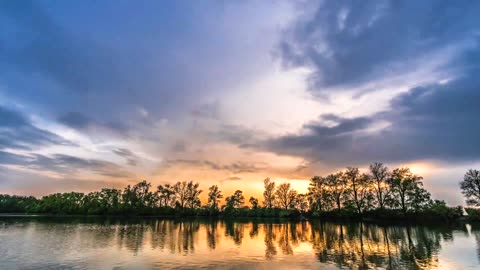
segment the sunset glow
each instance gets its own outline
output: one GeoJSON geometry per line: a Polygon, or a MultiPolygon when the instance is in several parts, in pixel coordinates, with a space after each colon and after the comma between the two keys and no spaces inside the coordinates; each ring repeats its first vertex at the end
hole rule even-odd
{"type": "MultiPolygon", "coordinates": [[[[0,5],[0,70],[0,193],[42,196],[49,193],[73,191],[88,192],[105,187],[122,188],[145,179],[154,185],[194,180],[205,191],[212,185],[218,185],[228,196],[238,189],[244,190],[246,196],[262,197],[264,179],[269,177],[278,184],[288,182],[299,192],[306,192],[310,177],[322,176],[353,166],[365,173],[372,162],[384,162],[390,169],[406,166],[414,173],[424,177],[424,183],[434,198],[440,197],[452,205],[465,204],[457,187],[466,170],[480,165],[477,119],[480,114],[477,68],[480,30],[475,7],[461,6],[451,11],[447,6],[410,2],[403,5],[370,3],[361,8],[351,3],[332,1],[238,1],[177,2],[146,1],[140,6],[131,1],[105,2],[67,1],[28,1],[3,1],[0,5]],[[447,18],[432,26],[438,17],[447,18]]],[[[206,191],[200,198],[206,201],[206,191]]]]}

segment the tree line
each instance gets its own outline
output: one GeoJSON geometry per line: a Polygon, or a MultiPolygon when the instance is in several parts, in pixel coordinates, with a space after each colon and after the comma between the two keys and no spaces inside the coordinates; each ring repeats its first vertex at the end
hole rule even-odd
{"type": "MultiPolygon", "coordinates": [[[[433,200],[429,192],[423,186],[422,177],[411,172],[409,168],[396,168],[392,170],[380,162],[369,165],[369,171],[363,173],[356,167],[348,167],[344,170],[324,176],[311,177],[307,193],[300,193],[291,187],[290,183],[277,184],[269,178],[264,179],[263,198],[250,197],[247,202],[242,190],[237,190],[229,196],[225,197],[217,185],[209,186],[207,193],[207,204],[201,205],[200,196],[203,192],[198,182],[184,181],[152,187],[151,183],[143,181],[133,186],[129,185],[123,189],[106,188],[86,194],[78,192],[58,193],[48,195],[38,199],[31,196],[0,195],[0,212],[66,214],[123,215],[207,216],[240,217],[315,217],[351,218],[400,219],[408,218],[455,219],[463,215],[463,209],[459,207],[448,207],[444,201],[433,200]]],[[[461,184],[462,193],[467,197],[467,204],[480,206],[480,172],[470,169],[461,184]]]]}

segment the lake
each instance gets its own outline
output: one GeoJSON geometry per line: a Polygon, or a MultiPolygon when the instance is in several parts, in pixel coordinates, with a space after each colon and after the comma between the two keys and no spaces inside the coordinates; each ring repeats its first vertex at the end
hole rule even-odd
{"type": "Polygon", "coordinates": [[[359,223],[347,224],[313,221],[296,222],[273,220],[217,221],[205,220],[129,219],[69,218],[39,217],[0,217],[0,269],[190,269],[194,268],[211,269],[480,269],[480,224],[461,224],[449,226],[399,226],[359,223]]]}

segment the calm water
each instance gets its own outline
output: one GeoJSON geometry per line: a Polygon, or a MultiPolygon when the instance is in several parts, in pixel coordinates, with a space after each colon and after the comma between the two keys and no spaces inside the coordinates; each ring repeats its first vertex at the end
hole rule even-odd
{"type": "Polygon", "coordinates": [[[368,224],[346,224],[311,222],[258,221],[233,222],[201,220],[178,221],[156,219],[118,220],[0,217],[0,269],[189,269],[194,268],[219,269],[480,269],[480,224],[460,225],[447,227],[401,226],[384,226],[368,224]]]}

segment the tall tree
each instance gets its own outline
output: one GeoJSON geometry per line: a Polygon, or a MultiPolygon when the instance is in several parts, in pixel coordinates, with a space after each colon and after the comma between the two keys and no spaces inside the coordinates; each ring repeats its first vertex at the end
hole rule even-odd
{"type": "Polygon", "coordinates": [[[347,168],[343,175],[350,189],[351,189],[354,203],[357,209],[357,212],[361,213],[361,208],[360,206],[361,202],[360,202],[358,194],[360,187],[359,181],[360,175],[359,169],[355,167],[347,167],[347,168]]]}
{"type": "Polygon", "coordinates": [[[120,206],[121,200],[121,190],[116,189],[112,188],[103,188],[100,192],[101,197],[104,204],[107,209],[118,210],[120,206]]]}
{"type": "Polygon", "coordinates": [[[207,202],[209,207],[214,210],[218,210],[218,206],[221,198],[223,198],[223,196],[217,185],[212,185],[209,189],[208,198],[208,202],[207,202]]]}
{"type": "Polygon", "coordinates": [[[331,204],[331,197],[327,185],[328,185],[325,177],[315,176],[310,179],[308,190],[308,200],[312,211],[319,211],[321,212],[329,209],[331,204]]]}
{"type": "Polygon", "coordinates": [[[193,181],[188,181],[187,186],[186,206],[186,207],[191,208],[196,208],[201,206],[201,202],[199,198],[199,196],[203,191],[199,189],[199,183],[193,183],[193,181]]]}
{"type": "Polygon", "coordinates": [[[465,173],[463,181],[460,182],[460,187],[462,191],[462,194],[466,197],[466,201],[467,205],[472,206],[480,206],[480,171],[471,169],[465,173]]]}
{"type": "Polygon", "coordinates": [[[397,168],[392,171],[391,175],[388,180],[391,189],[392,195],[392,200],[391,204],[400,208],[405,215],[409,210],[418,210],[418,208],[426,204],[430,201],[430,194],[423,188],[422,177],[411,173],[410,168],[397,168]]]}
{"type": "Polygon", "coordinates": [[[142,209],[147,207],[152,206],[156,203],[153,193],[150,190],[151,184],[146,181],[143,181],[138,183],[132,187],[129,185],[125,188],[122,194],[122,199],[124,206],[125,210],[142,209]]]}
{"type": "Polygon", "coordinates": [[[202,192],[199,188],[199,183],[193,183],[193,181],[186,182],[185,180],[181,182],[177,182],[173,187],[174,195],[176,199],[176,206],[180,208],[194,208],[199,207],[201,203],[199,197],[202,192]]]}
{"type": "Polygon", "coordinates": [[[275,198],[275,182],[271,182],[269,177],[264,180],[264,187],[265,189],[263,193],[264,200],[263,202],[263,206],[267,208],[271,208],[274,206],[275,198]]]}
{"type": "Polygon", "coordinates": [[[327,185],[333,200],[334,201],[337,208],[337,209],[341,209],[342,205],[344,202],[349,192],[349,191],[346,179],[343,174],[343,172],[339,172],[337,173],[328,175],[326,178],[327,185]]]}
{"type": "Polygon", "coordinates": [[[132,189],[133,191],[136,203],[135,207],[139,208],[152,207],[156,205],[156,199],[153,193],[151,191],[150,193],[151,184],[144,180],[134,185],[132,189]]]}
{"type": "Polygon", "coordinates": [[[226,207],[229,208],[239,208],[243,206],[245,202],[245,199],[241,190],[236,190],[233,195],[226,198],[226,207]]]}
{"type": "Polygon", "coordinates": [[[361,174],[358,168],[352,167],[348,167],[345,172],[344,176],[348,184],[352,194],[352,198],[356,208],[357,212],[361,214],[367,206],[368,202],[371,202],[371,182],[369,176],[365,174],[361,174]]]}
{"type": "Polygon", "coordinates": [[[295,190],[291,189],[291,187],[290,183],[281,183],[277,188],[275,194],[278,204],[279,207],[284,209],[288,209],[293,207],[294,203],[297,193],[295,190]]]}
{"type": "Polygon", "coordinates": [[[177,207],[184,208],[187,200],[188,194],[187,187],[187,183],[186,181],[182,181],[174,184],[173,189],[175,197],[175,203],[177,207]]]}
{"type": "Polygon", "coordinates": [[[385,207],[385,198],[387,198],[389,193],[389,190],[387,182],[389,175],[388,167],[386,166],[382,163],[375,163],[370,165],[370,170],[371,176],[373,180],[376,193],[376,198],[379,208],[382,209],[385,207]]]}
{"type": "Polygon", "coordinates": [[[172,185],[168,184],[164,184],[166,185],[160,185],[157,187],[157,191],[159,196],[160,204],[161,207],[166,207],[170,206],[170,207],[174,206],[175,198],[175,192],[172,185]]]}
{"type": "Polygon", "coordinates": [[[370,175],[364,173],[359,176],[356,194],[357,198],[356,205],[358,213],[362,213],[366,210],[370,209],[374,207],[375,197],[375,193],[373,185],[373,180],[370,176],[370,175]]]}
{"type": "Polygon", "coordinates": [[[294,204],[293,208],[294,208],[302,212],[306,212],[308,210],[309,206],[307,198],[308,198],[308,194],[297,194],[296,198],[294,200],[294,204]]]}

